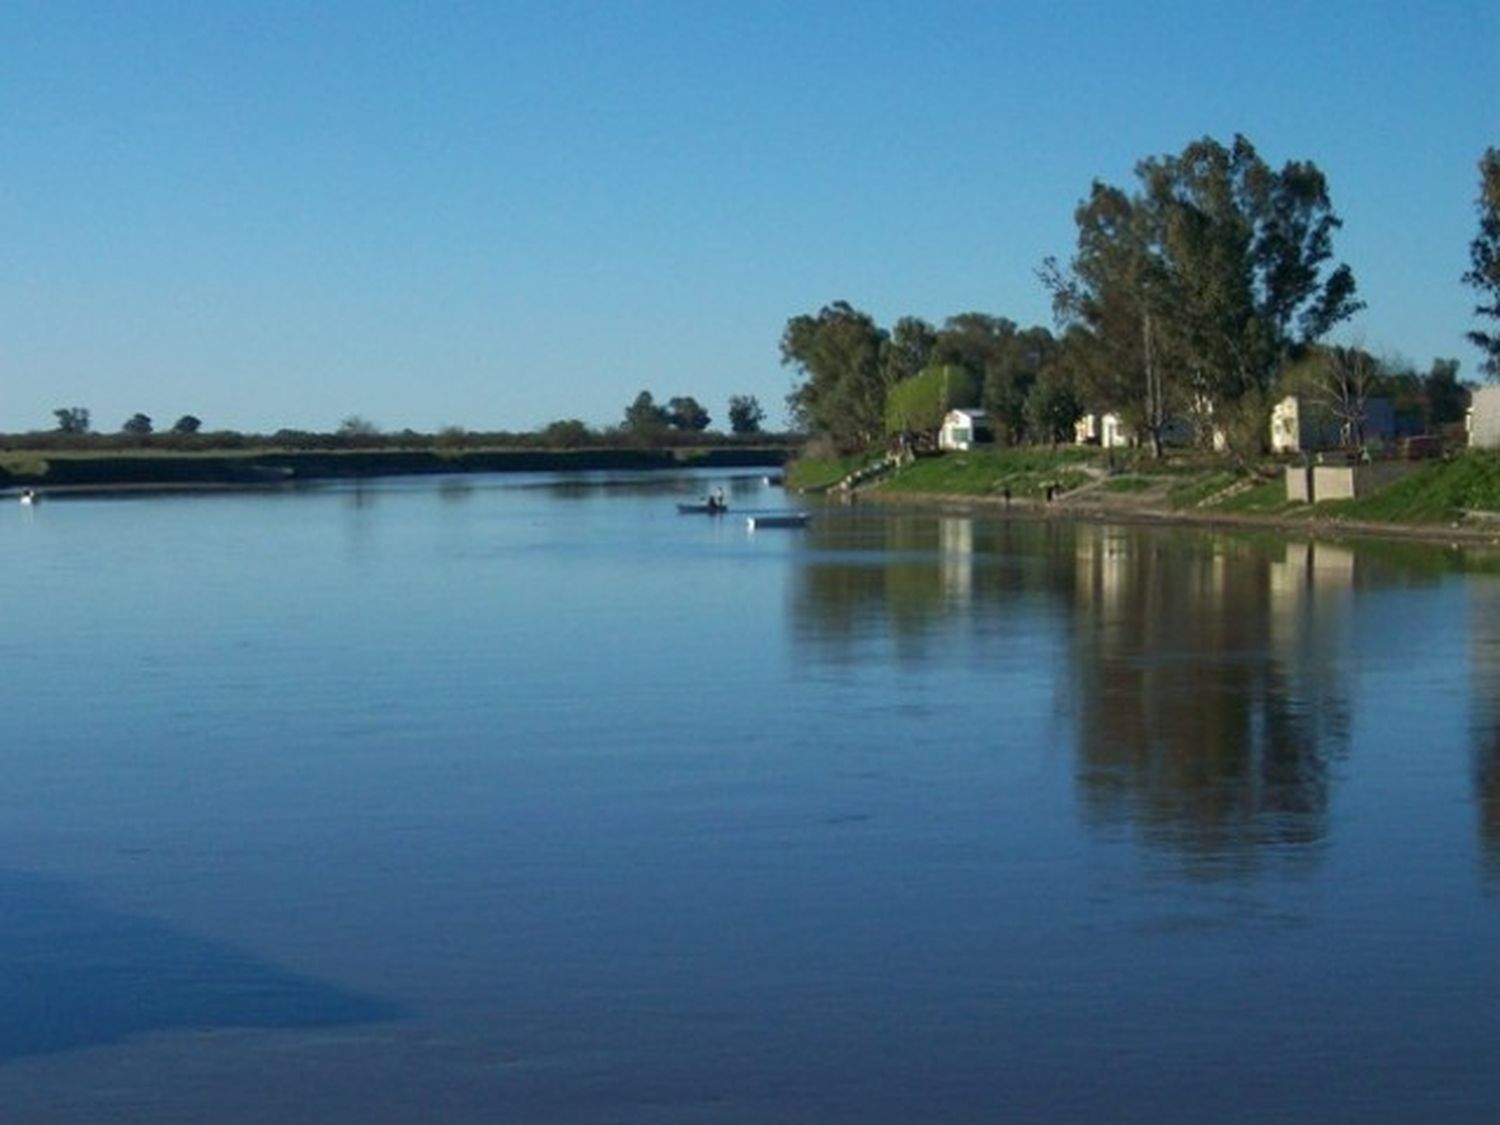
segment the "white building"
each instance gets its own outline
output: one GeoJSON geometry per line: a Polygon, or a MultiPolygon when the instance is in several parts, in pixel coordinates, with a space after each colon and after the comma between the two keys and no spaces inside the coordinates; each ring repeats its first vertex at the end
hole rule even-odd
{"type": "Polygon", "coordinates": [[[939,448],[945,450],[968,450],[977,445],[993,443],[994,437],[986,412],[978,409],[952,409],[945,416],[938,437],[939,448]]]}
{"type": "Polygon", "coordinates": [[[1075,443],[1080,445],[1093,444],[1106,448],[1122,448],[1133,444],[1132,435],[1125,426],[1120,415],[1115,413],[1105,413],[1101,414],[1085,413],[1075,423],[1075,443]]]}
{"type": "Polygon", "coordinates": [[[1469,443],[1472,448],[1500,449],[1500,386],[1485,386],[1473,390],[1467,417],[1467,424],[1469,443]]]}
{"type": "MultiPolygon", "coordinates": [[[[1270,440],[1272,453],[1289,453],[1310,452],[1333,449],[1352,443],[1348,425],[1325,404],[1312,401],[1302,396],[1290,395],[1277,402],[1272,409],[1270,425],[1270,440]]],[[[1363,441],[1388,442],[1395,437],[1395,417],[1393,405],[1388,398],[1373,397],[1365,400],[1359,435],[1363,441]]],[[[1497,406],[1497,421],[1500,421],[1500,406],[1497,406]]]]}

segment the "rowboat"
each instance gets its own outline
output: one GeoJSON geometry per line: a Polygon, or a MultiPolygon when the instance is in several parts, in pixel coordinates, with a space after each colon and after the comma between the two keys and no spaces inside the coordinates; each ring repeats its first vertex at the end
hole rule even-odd
{"type": "Polygon", "coordinates": [[[727,506],[705,501],[690,503],[678,503],[676,507],[679,514],[696,514],[719,515],[727,512],[727,506]]]}
{"type": "Polygon", "coordinates": [[[806,526],[810,519],[810,514],[805,512],[782,512],[747,516],[747,526],[751,531],[769,528],[801,528],[806,526]]]}

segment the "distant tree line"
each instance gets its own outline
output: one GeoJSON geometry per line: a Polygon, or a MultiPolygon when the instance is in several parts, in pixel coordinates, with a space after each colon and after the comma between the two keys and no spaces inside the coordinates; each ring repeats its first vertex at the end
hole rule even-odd
{"type": "Polygon", "coordinates": [[[189,452],[278,448],[296,450],[447,450],[455,453],[470,449],[517,448],[554,449],[607,448],[621,445],[674,447],[791,442],[798,436],[763,432],[764,413],[754,396],[732,395],[728,405],[729,433],[712,430],[709,412],[690,396],[675,397],[658,407],[650,393],[645,391],[627,408],[621,425],[596,428],[576,419],[558,419],[534,431],[476,431],[452,424],[432,434],[409,429],[388,432],[360,414],[347,415],[333,431],[323,432],[284,428],[268,434],[206,429],[196,415],[184,414],[166,431],[158,430],[149,414],[134,413],[113,432],[95,432],[90,409],[78,405],[54,410],[55,427],[51,430],[0,435],[0,445],[11,449],[113,451],[131,449],[189,452]]]}
{"type": "MultiPolygon", "coordinates": [[[[1327,347],[1324,338],[1362,308],[1352,268],[1336,259],[1332,239],[1341,226],[1323,173],[1309,160],[1270,167],[1242,135],[1226,145],[1204,137],[1175,154],[1141,160],[1130,188],[1097,181],[1075,212],[1076,246],[1067,259],[1048,258],[1037,271],[1052,300],[1056,332],[977,311],[950,316],[940,327],[906,315],[887,328],[843,300],[788,320],[780,342],[782,361],[800,377],[787,401],[795,422],[844,451],[868,447],[898,431],[932,434],[949,406],[980,406],[989,413],[998,440],[1008,444],[1065,441],[1082,412],[1115,413],[1158,455],[1167,436],[1186,427],[1243,455],[1260,453],[1267,443],[1269,413],[1276,397],[1294,390],[1327,400],[1333,410],[1356,416],[1373,394],[1390,394],[1407,414],[1435,426],[1461,418],[1468,392],[1457,379],[1457,361],[1437,360],[1426,377],[1356,349],[1327,347]]],[[[1482,293],[1475,315],[1500,320],[1500,150],[1491,149],[1481,162],[1480,229],[1464,279],[1482,293]]],[[[1487,373],[1500,376],[1500,332],[1474,331],[1469,337],[1487,353],[1487,373]]]]}

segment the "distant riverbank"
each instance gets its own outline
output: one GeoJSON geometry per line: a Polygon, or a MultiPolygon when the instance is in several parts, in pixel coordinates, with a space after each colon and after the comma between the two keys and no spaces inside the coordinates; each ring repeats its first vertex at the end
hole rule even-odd
{"type": "Polygon", "coordinates": [[[693,449],[592,448],[572,450],[503,449],[446,451],[442,450],[260,451],[241,453],[47,453],[19,452],[0,454],[0,488],[32,488],[44,491],[173,488],[229,488],[268,487],[310,480],[486,472],[585,472],[780,467],[790,452],[785,446],[736,446],[693,449]]]}

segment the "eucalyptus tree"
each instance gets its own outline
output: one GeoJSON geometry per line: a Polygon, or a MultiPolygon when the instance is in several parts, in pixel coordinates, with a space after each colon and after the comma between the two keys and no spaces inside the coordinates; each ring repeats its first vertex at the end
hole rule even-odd
{"type": "Polygon", "coordinates": [[[938,336],[932,325],[919,317],[905,316],[895,322],[883,347],[882,358],[883,375],[888,389],[923,372],[930,365],[938,336]]]}
{"type": "Polygon", "coordinates": [[[711,420],[709,413],[691,396],[679,396],[669,399],[667,406],[667,420],[673,429],[688,432],[699,432],[706,430],[711,420]]]}
{"type": "Polygon", "coordinates": [[[623,429],[635,435],[645,437],[655,435],[666,429],[670,423],[670,413],[668,409],[657,404],[650,390],[642,390],[625,410],[623,429]]]}
{"type": "Polygon", "coordinates": [[[981,388],[982,401],[1003,441],[1012,445],[1027,436],[1030,420],[1026,405],[1039,373],[1055,350],[1055,338],[1043,327],[1021,328],[1011,319],[978,312],[967,312],[949,317],[937,336],[932,355],[936,363],[962,366],[971,373],[981,388]]]}
{"type": "Polygon", "coordinates": [[[1170,415],[1190,410],[1219,411],[1245,401],[1261,402],[1288,361],[1361,308],[1350,267],[1333,263],[1332,238],[1342,224],[1333,210],[1325,176],[1312,162],[1294,161],[1272,170],[1242,135],[1227,147],[1208,137],[1189,144],[1180,154],[1149,158],[1137,164],[1135,194],[1099,182],[1074,214],[1079,233],[1075,255],[1065,268],[1050,258],[1041,271],[1061,322],[1082,326],[1096,338],[1094,370],[1102,405],[1131,413],[1157,446],[1170,415]]]}
{"type": "Polygon", "coordinates": [[[1077,390],[1074,372],[1061,363],[1051,362],[1041,369],[1026,401],[1027,422],[1035,440],[1055,445],[1071,440],[1075,424],[1083,413],[1077,390]]]}
{"type": "Polygon", "coordinates": [[[1078,233],[1075,254],[1065,267],[1051,257],[1042,264],[1041,278],[1052,294],[1054,314],[1065,333],[1080,392],[1090,410],[1119,413],[1128,425],[1146,437],[1158,457],[1170,418],[1183,406],[1180,385],[1163,377],[1164,364],[1161,326],[1171,305],[1166,276],[1157,246],[1155,217],[1145,202],[1112,185],[1095,180],[1088,199],[1075,208],[1074,218],[1078,233]]]}
{"type": "Polygon", "coordinates": [[[889,386],[889,370],[883,361],[889,335],[867,314],[840,300],[822,308],[816,315],[800,315],[789,319],[780,342],[782,364],[795,366],[803,379],[786,398],[794,422],[846,449],[862,448],[876,441],[883,431],[885,396],[889,386]]]}
{"type": "MultiPolygon", "coordinates": [[[[1474,315],[1500,321],[1500,148],[1489,148],[1479,162],[1481,182],[1478,204],[1480,230],[1470,245],[1470,268],[1462,279],[1480,293],[1480,303],[1474,308],[1474,315]]],[[[1500,330],[1487,331],[1476,329],[1467,333],[1468,338],[1485,353],[1482,370],[1491,377],[1500,377],[1500,330]]]]}
{"type": "Polygon", "coordinates": [[[734,395],[729,398],[728,416],[732,433],[740,435],[759,433],[766,414],[754,395],[734,395]]]}
{"type": "Polygon", "coordinates": [[[1212,404],[1233,403],[1251,391],[1267,391],[1289,359],[1360,309],[1351,268],[1341,263],[1323,272],[1332,257],[1332,235],[1342,224],[1333,211],[1325,178],[1311,162],[1288,162],[1279,172],[1271,169],[1243,136],[1227,148],[1208,138],[1189,144],[1180,156],[1147,160],[1138,168],[1146,203],[1158,227],[1170,314],[1165,323],[1178,360],[1186,369],[1195,398],[1212,404]]]}
{"type": "Polygon", "coordinates": [[[61,433],[68,434],[84,434],[89,432],[91,428],[91,416],[88,408],[75,406],[55,409],[53,413],[57,421],[56,430],[61,433]]]}

